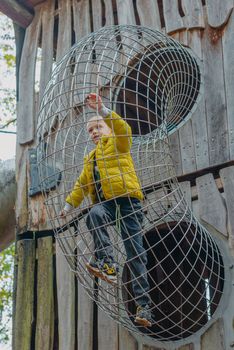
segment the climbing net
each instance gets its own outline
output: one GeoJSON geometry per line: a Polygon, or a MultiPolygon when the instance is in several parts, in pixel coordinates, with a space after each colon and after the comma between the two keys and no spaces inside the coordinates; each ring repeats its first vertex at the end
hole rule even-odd
{"type": "Polygon", "coordinates": [[[168,142],[168,135],[181,126],[190,117],[198,102],[202,84],[199,66],[192,53],[176,41],[155,30],[139,26],[126,25],[120,26],[104,27],[80,40],[64,57],[55,68],[42,100],[38,120],[38,162],[41,184],[44,189],[45,204],[58,242],[71,268],[90,297],[94,299],[102,309],[118,322],[130,330],[163,341],[173,341],[188,337],[196,332],[211,320],[220,302],[224,286],[224,269],[222,256],[215,240],[200,224],[191,212],[177,181],[168,142]],[[108,118],[111,134],[102,137],[96,146],[96,164],[99,171],[100,181],[94,175],[94,145],[87,130],[89,118],[99,115],[98,105],[93,109],[87,106],[86,97],[90,92],[100,96],[106,108],[117,113],[122,119],[115,120],[111,111],[108,118]],[[88,267],[105,257],[117,273],[117,280],[109,284],[103,274],[94,278],[88,267]],[[64,219],[59,215],[70,193],[71,204],[77,199],[72,190],[84,167],[84,157],[88,173],[79,180],[78,186],[83,199],[78,207],[73,206],[64,219]],[[137,304],[149,303],[153,326],[145,327],[135,322],[137,304]],[[144,197],[141,208],[136,198],[141,198],[141,192],[144,197]],[[101,187],[103,194],[102,200],[97,194],[101,187]],[[140,187],[137,191],[136,179],[139,179],[140,187]],[[131,128],[131,133],[125,123],[119,125],[124,120],[131,128]],[[91,200],[88,193],[95,198],[95,205],[91,200]],[[133,161],[135,170],[129,168],[133,161]],[[121,169],[120,173],[116,173],[116,168],[121,169]]]}

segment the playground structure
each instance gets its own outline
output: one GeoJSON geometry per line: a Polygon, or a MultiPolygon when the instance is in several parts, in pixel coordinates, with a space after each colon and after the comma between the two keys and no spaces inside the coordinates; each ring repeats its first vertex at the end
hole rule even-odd
{"type": "MultiPolygon", "coordinates": [[[[138,1],[116,1],[45,1],[32,8],[35,12],[22,40],[24,29],[16,26],[18,37],[18,61],[21,57],[19,69],[18,128],[17,163],[17,194],[16,211],[17,233],[17,266],[15,276],[14,348],[27,349],[32,345],[37,349],[55,348],[64,349],[91,349],[97,347],[103,350],[107,348],[122,349],[128,344],[128,349],[159,349],[205,349],[214,348],[220,350],[230,347],[233,343],[233,296],[232,281],[233,233],[233,181],[233,83],[229,70],[233,65],[232,47],[233,29],[233,2],[207,1],[181,2],[182,7],[173,1],[149,1],[147,6],[138,1]],[[36,126],[39,107],[47,83],[50,79],[53,65],[57,62],[70,50],[71,46],[88,34],[106,25],[121,24],[125,23],[152,27],[156,30],[168,34],[190,48],[201,60],[204,74],[204,91],[201,95],[198,108],[193,110],[188,121],[169,131],[169,142],[176,175],[188,204],[215,242],[214,247],[218,246],[225,267],[224,297],[212,319],[202,324],[200,329],[191,335],[182,339],[148,341],[148,337],[134,335],[107,317],[87,295],[81,285],[70,271],[67,263],[53,237],[53,226],[47,215],[43,197],[37,188],[35,159],[37,142],[36,126]],[[40,80],[35,89],[35,69],[38,56],[41,57],[40,80]]],[[[119,96],[119,105],[123,97],[119,96]]],[[[121,76],[119,82],[121,88],[121,76]]]]}

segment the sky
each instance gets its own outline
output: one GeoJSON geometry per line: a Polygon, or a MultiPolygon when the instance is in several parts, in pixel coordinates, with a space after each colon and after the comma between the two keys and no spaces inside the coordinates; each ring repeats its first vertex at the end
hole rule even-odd
{"type": "Polygon", "coordinates": [[[11,159],[15,157],[16,141],[16,135],[12,134],[6,134],[0,133],[0,160],[4,161],[8,159],[11,159]]]}

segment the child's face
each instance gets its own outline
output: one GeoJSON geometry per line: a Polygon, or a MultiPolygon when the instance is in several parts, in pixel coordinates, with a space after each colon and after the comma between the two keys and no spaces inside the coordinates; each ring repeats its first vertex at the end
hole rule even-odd
{"type": "Polygon", "coordinates": [[[95,117],[89,121],[87,125],[87,130],[92,140],[96,145],[100,139],[103,135],[109,135],[111,134],[111,130],[103,120],[104,119],[96,119],[95,117]]]}

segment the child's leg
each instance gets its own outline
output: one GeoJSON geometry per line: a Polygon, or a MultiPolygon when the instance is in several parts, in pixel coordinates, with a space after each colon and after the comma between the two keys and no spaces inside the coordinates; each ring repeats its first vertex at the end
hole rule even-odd
{"type": "Polygon", "coordinates": [[[91,233],[93,237],[95,249],[95,254],[97,259],[100,260],[106,257],[111,258],[109,259],[114,259],[113,254],[113,250],[108,232],[105,226],[115,219],[114,215],[114,211],[113,203],[109,202],[103,202],[105,203],[100,203],[93,206],[89,212],[86,221],[87,226],[91,233]]]}
{"type": "Polygon", "coordinates": [[[143,219],[143,214],[140,209],[141,209],[141,203],[136,199],[126,199],[125,202],[120,203],[121,219],[121,232],[125,247],[127,255],[127,262],[131,272],[132,281],[132,285],[137,304],[143,306],[151,303],[150,297],[148,293],[150,288],[147,277],[147,271],[146,267],[147,263],[147,255],[145,250],[143,246],[143,242],[141,232],[142,223],[143,219]]]}

